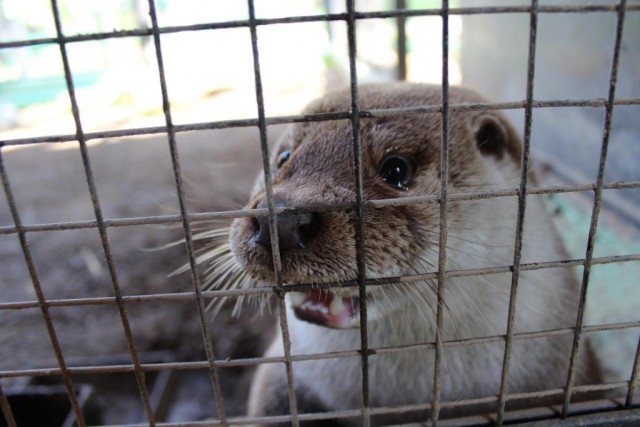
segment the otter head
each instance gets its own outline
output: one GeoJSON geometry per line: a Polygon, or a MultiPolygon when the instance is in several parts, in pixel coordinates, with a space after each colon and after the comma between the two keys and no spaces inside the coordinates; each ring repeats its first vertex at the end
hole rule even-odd
{"type": "MultiPolygon", "coordinates": [[[[277,144],[271,163],[275,206],[333,205],[338,203],[353,204],[356,200],[352,126],[349,120],[299,123],[292,126],[277,144]]],[[[441,114],[411,113],[361,119],[363,198],[369,200],[423,195],[440,192],[441,114]]],[[[351,208],[278,215],[277,228],[284,284],[335,282],[355,279],[357,275],[355,213],[351,208]]],[[[416,205],[364,209],[365,262],[367,278],[391,277],[437,270],[439,206],[436,202],[416,205]]],[[[507,162],[513,166],[519,158],[520,145],[512,130],[499,113],[491,112],[450,113],[449,191],[461,190],[471,185],[476,188],[487,180],[488,168],[499,162],[507,162]]],[[[339,328],[358,326],[357,288],[290,292],[289,302],[298,318],[328,327],[339,328]]],[[[274,280],[272,250],[267,217],[235,219],[230,236],[232,251],[241,268],[256,281],[270,283],[274,280]]],[[[425,85],[392,84],[363,86],[359,90],[359,106],[367,110],[441,104],[441,87],[425,85]]],[[[383,286],[371,287],[368,291],[369,318],[373,320],[393,310],[401,309],[404,301],[415,299],[410,290],[399,284],[391,287],[383,286]],[[395,292],[393,298],[380,292],[395,292]]],[[[305,114],[348,111],[351,105],[350,93],[342,90],[311,103],[305,114]]],[[[259,175],[247,208],[263,208],[267,205],[263,174],[259,175]]],[[[483,102],[474,93],[462,89],[450,88],[451,103],[483,102]]],[[[462,211],[453,203],[449,204],[449,222],[454,226],[464,221],[462,211]]]]}

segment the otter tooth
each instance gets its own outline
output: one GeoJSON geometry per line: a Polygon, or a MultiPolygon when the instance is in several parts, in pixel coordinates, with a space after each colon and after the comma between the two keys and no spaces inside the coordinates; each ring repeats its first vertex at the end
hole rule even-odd
{"type": "Polygon", "coordinates": [[[345,306],[342,298],[337,296],[335,296],[332,301],[330,307],[330,313],[333,315],[338,315],[342,313],[345,309],[345,306]]]}
{"type": "Polygon", "coordinates": [[[301,304],[306,300],[307,296],[305,293],[299,292],[291,292],[287,295],[289,295],[291,303],[295,306],[299,306],[301,304]]]}

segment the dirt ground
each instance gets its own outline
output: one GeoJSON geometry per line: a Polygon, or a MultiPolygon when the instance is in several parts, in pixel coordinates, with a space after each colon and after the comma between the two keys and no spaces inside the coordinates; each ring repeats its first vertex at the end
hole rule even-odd
{"type": "MultiPolygon", "coordinates": [[[[179,211],[167,140],[164,136],[116,139],[90,143],[89,154],[104,217],[109,219],[172,214],[179,211]]],[[[26,225],[91,220],[95,218],[77,143],[65,143],[4,150],[2,154],[22,222],[26,225]]],[[[179,153],[190,213],[241,208],[260,165],[259,135],[256,127],[178,134],[179,153]]],[[[113,288],[97,228],[27,233],[29,247],[45,297],[49,300],[112,296],[113,288]]],[[[180,245],[167,249],[153,250],[181,238],[181,226],[138,225],[109,228],[108,235],[120,287],[125,295],[142,295],[193,291],[189,273],[170,277],[170,273],[188,262],[185,249],[180,245]]],[[[138,352],[167,352],[177,361],[206,360],[195,301],[128,303],[126,307],[138,352]]],[[[122,323],[115,304],[50,308],[50,313],[64,356],[71,367],[95,357],[128,354],[122,323]]],[[[0,310],[0,371],[57,366],[51,344],[40,309],[0,310]]],[[[264,349],[272,319],[245,310],[239,319],[232,318],[229,309],[223,309],[219,315],[210,319],[216,359],[258,356],[264,349]]],[[[0,234],[0,303],[37,300],[16,233],[0,234]]],[[[245,369],[221,369],[221,378],[228,414],[243,414],[250,373],[245,369]]],[[[4,195],[0,200],[0,228],[14,225],[4,195]]],[[[181,374],[202,379],[206,389],[208,373],[204,370],[181,374]]],[[[194,420],[213,413],[207,413],[174,415],[194,420]]],[[[282,128],[269,128],[270,141],[276,139],[282,128]]],[[[3,387],[15,386],[18,380],[2,382],[3,387]]],[[[205,398],[202,406],[213,406],[213,401],[205,398]]],[[[191,392],[190,401],[197,400],[191,392]]]]}

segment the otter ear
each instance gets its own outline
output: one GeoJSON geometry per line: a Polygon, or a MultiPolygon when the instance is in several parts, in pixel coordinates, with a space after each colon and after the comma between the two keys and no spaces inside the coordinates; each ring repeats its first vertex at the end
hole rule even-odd
{"type": "Polygon", "coordinates": [[[510,142],[509,140],[510,136],[509,131],[505,127],[499,118],[491,114],[482,114],[474,119],[472,126],[472,130],[478,149],[482,154],[487,155],[494,156],[499,159],[502,159],[504,155],[509,149],[510,142]]]}

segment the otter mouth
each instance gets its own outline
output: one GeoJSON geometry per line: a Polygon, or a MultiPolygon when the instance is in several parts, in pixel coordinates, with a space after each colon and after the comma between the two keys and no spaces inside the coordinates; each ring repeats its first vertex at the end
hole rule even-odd
{"type": "Polygon", "coordinates": [[[290,292],[290,299],[294,313],[298,319],[322,326],[336,329],[355,328],[359,326],[359,302],[357,297],[343,296],[338,295],[330,291],[320,290],[312,290],[308,292],[290,292]]]}

